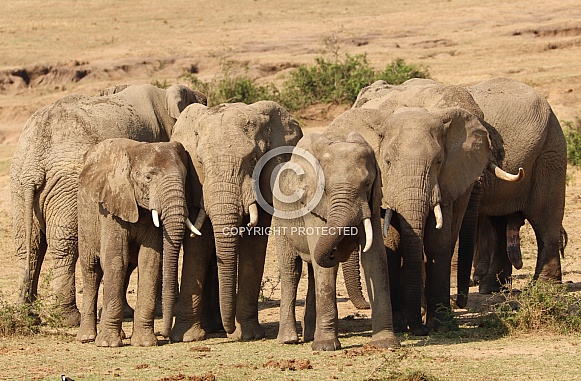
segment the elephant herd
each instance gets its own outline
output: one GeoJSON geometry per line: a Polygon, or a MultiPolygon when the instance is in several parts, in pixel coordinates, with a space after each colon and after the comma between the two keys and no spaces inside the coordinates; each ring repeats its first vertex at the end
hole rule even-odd
{"type": "Polygon", "coordinates": [[[346,283],[359,284],[359,272],[346,273],[347,264],[363,270],[372,316],[372,345],[397,348],[396,331],[420,335],[451,328],[450,280],[452,256],[458,241],[458,306],[466,306],[473,261],[481,292],[495,292],[510,281],[512,267],[523,266],[517,232],[526,219],[533,227],[539,248],[533,279],[560,283],[566,167],[566,142],[560,126],[546,99],[528,85],[498,77],[470,87],[446,85],[427,79],[412,79],[398,86],[379,81],[361,90],[354,104],[320,133],[303,133],[297,121],[276,102],[237,103],[208,107],[205,95],[178,84],[163,90],[150,85],[116,86],[94,96],[70,95],[34,113],[23,128],[10,170],[15,237],[22,303],[36,298],[41,265],[46,255],[52,256],[55,293],[66,325],[79,327],[77,340],[115,347],[122,345],[128,274],[136,267],[139,277],[131,344],[144,347],[158,344],[153,321],[161,298],[162,334],[173,342],[203,340],[207,332],[222,329],[234,340],[257,340],[266,335],[258,320],[258,302],[269,237],[274,241],[281,277],[280,321],[277,342],[298,343],[295,312],[298,285],[304,260],[309,268],[302,341],[312,341],[313,350],[338,350],[336,280],[339,263],[343,262],[346,283]],[[79,312],[75,296],[75,268],[78,258],[83,276],[83,300],[79,312]],[[103,282],[103,310],[97,327],[97,295],[103,282]],[[179,253],[183,248],[182,274],[178,274],[179,253]],[[427,315],[422,317],[422,298],[427,315]]]}

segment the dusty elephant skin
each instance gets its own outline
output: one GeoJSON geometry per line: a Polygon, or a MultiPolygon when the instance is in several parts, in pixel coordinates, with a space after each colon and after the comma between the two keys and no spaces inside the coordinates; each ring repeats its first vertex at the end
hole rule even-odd
{"type": "Polygon", "coordinates": [[[174,124],[179,114],[188,104],[205,100],[204,96],[183,86],[175,85],[165,90],[149,85],[135,85],[113,95],[90,97],[79,95],[70,95],[34,113],[23,128],[13,159],[10,171],[15,243],[19,261],[21,297],[23,301],[35,300],[40,269],[46,254],[54,258],[53,285],[67,325],[78,325],[80,316],[75,299],[75,266],[78,254],[77,245],[77,190],[78,176],[83,166],[83,156],[90,147],[108,138],[127,138],[145,142],[168,141],[174,124]]]}
{"type": "Polygon", "coordinates": [[[167,336],[171,327],[173,306],[176,298],[179,254],[186,224],[187,210],[185,193],[187,158],[185,150],[181,144],[176,142],[160,143],[144,143],[126,139],[108,139],[89,150],[85,157],[85,165],[79,176],[78,211],[79,219],[79,253],[83,276],[84,286],[81,322],[77,337],[81,342],[96,341],[97,346],[121,346],[121,328],[125,290],[125,276],[130,258],[137,258],[139,275],[137,300],[131,344],[139,346],[150,346],[158,344],[153,330],[156,293],[159,280],[159,270],[163,251],[163,285],[162,294],[164,327],[161,333],[167,336]],[[103,279],[103,310],[98,335],[96,329],[96,311],[98,290],[103,279]]]}
{"type": "Polygon", "coordinates": [[[451,255],[473,184],[492,158],[488,132],[479,119],[483,115],[470,93],[458,86],[445,86],[430,80],[415,79],[398,86],[392,86],[380,81],[362,90],[352,109],[335,120],[329,127],[331,131],[358,131],[373,147],[381,174],[383,195],[382,207],[385,211],[384,234],[388,233],[386,244],[395,329],[402,330],[409,328],[414,335],[426,335],[430,327],[437,330],[448,329],[450,325],[450,277],[451,255]],[[426,279],[427,327],[423,325],[421,316],[422,272],[426,253],[426,279]],[[387,229],[391,221],[392,229],[387,229]]]}
{"type": "MultiPolygon", "coordinates": [[[[510,172],[522,166],[526,174],[522,183],[514,184],[501,181],[486,173],[478,190],[472,197],[479,199],[467,213],[478,214],[479,225],[485,215],[492,220],[492,227],[484,227],[480,239],[491,242],[479,242],[480,254],[476,264],[480,272],[480,293],[498,292],[502,284],[509,283],[513,265],[518,266],[519,260],[513,231],[519,229],[523,219],[529,221],[535,233],[538,249],[537,259],[533,279],[555,282],[561,282],[562,276],[559,252],[563,248],[562,237],[565,233],[562,224],[564,212],[566,179],[566,142],[560,125],[546,99],[534,89],[522,83],[510,79],[495,78],[467,88],[482,110],[484,123],[491,133],[495,162],[510,172]],[[487,270],[481,270],[482,262],[489,264],[487,270]]],[[[459,283],[467,284],[472,264],[468,262],[461,266],[459,261],[459,283]]],[[[467,295],[467,287],[458,290],[459,295],[467,295]]],[[[474,246],[467,246],[468,256],[474,251],[474,246]]],[[[460,298],[460,304],[466,304],[464,298],[460,298]]]]}
{"type": "MultiPolygon", "coordinates": [[[[172,139],[182,143],[190,156],[192,172],[198,175],[190,184],[193,207],[189,210],[192,216],[204,207],[210,220],[202,225],[202,236],[184,239],[184,257],[179,299],[176,311],[176,320],[170,336],[171,341],[188,341],[204,339],[205,333],[201,325],[201,295],[209,260],[215,249],[217,258],[220,307],[223,326],[229,337],[239,340],[258,339],[264,337],[264,329],[258,324],[258,300],[268,238],[266,234],[237,234],[239,228],[248,226],[262,228],[270,226],[271,216],[257,205],[254,182],[252,176],[257,162],[268,152],[281,146],[295,146],[302,135],[299,125],[287,111],[274,102],[262,101],[249,105],[240,103],[224,104],[211,108],[200,105],[192,105],[186,108],[176,123],[172,139]]],[[[290,158],[289,153],[268,161],[260,173],[258,184],[265,201],[271,202],[272,196],[269,183],[272,172],[277,165],[290,158]]]]}
{"type": "Polygon", "coordinates": [[[281,280],[280,326],[277,339],[279,343],[298,343],[295,312],[298,283],[302,273],[302,261],[308,262],[308,288],[303,325],[303,341],[312,341],[312,350],[336,350],[342,348],[338,338],[338,316],[336,296],[336,277],[339,263],[347,260],[352,253],[362,251],[360,255],[370,296],[372,312],[372,344],[381,347],[398,347],[399,343],[394,334],[388,284],[387,263],[380,227],[381,181],[372,149],[357,132],[347,135],[330,137],[326,134],[307,134],[299,142],[290,163],[306,172],[300,176],[294,171],[282,169],[277,178],[277,182],[283,195],[291,195],[298,190],[303,190],[299,199],[289,203],[274,197],[275,214],[273,223],[280,233],[275,237],[281,280]],[[316,205],[304,215],[293,217],[291,213],[318,199],[317,193],[319,189],[317,169],[300,150],[304,150],[312,155],[321,167],[324,178],[324,191],[316,205]],[[298,233],[300,227],[310,229],[313,233],[298,233]]]}

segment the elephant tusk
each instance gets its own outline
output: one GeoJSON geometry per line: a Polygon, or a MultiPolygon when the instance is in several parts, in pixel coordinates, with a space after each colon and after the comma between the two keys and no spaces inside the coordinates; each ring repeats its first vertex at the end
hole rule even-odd
{"type": "Polygon", "coordinates": [[[373,230],[370,218],[364,218],[363,221],[365,231],[365,235],[366,241],[365,246],[363,249],[364,253],[368,251],[371,247],[373,242],[373,230]]]}
{"type": "MultiPolygon", "coordinates": [[[[202,208],[201,208],[195,221],[193,225],[196,230],[200,231],[205,221],[207,215],[206,214],[205,210],[202,208]]],[[[200,234],[197,235],[201,235],[201,232],[200,234]]]]}
{"type": "Polygon", "coordinates": [[[434,213],[436,221],[436,229],[441,229],[443,225],[443,217],[440,204],[439,203],[434,206],[434,213]]]}
{"type": "Polygon", "coordinates": [[[383,235],[386,239],[387,237],[388,231],[390,224],[391,219],[393,214],[393,210],[391,208],[387,208],[385,213],[383,227],[383,235]]]}
{"type": "Polygon", "coordinates": [[[159,216],[158,211],[154,209],[153,208],[151,212],[154,225],[158,228],[160,227],[159,216]]]}
{"type": "Polygon", "coordinates": [[[190,237],[193,237],[194,235],[194,234],[199,236],[203,235],[201,233],[190,220],[189,218],[186,218],[186,225],[191,232],[190,237]]]}
{"type": "Polygon", "coordinates": [[[249,227],[254,227],[257,225],[258,221],[258,210],[257,206],[255,202],[253,202],[253,203],[249,205],[249,209],[250,221],[247,225],[249,227]]]}
{"type": "Polygon", "coordinates": [[[488,167],[487,167],[489,171],[493,172],[497,178],[510,182],[517,182],[521,181],[524,177],[525,173],[523,168],[519,166],[518,173],[519,174],[511,174],[505,171],[493,163],[489,163],[488,167]]]}

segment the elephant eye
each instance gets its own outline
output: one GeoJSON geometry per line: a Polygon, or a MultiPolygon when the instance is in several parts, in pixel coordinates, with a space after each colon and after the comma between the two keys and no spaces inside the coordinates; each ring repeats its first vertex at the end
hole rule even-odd
{"type": "Polygon", "coordinates": [[[150,182],[152,179],[152,175],[148,173],[149,174],[145,174],[145,178],[147,182],[150,182]]]}

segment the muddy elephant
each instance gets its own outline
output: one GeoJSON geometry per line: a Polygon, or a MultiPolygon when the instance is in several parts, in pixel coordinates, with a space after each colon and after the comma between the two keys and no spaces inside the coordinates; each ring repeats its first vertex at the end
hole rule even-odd
{"type": "Polygon", "coordinates": [[[125,139],[108,139],[89,149],[85,157],[85,165],[79,176],[78,208],[79,224],[79,253],[84,285],[81,322],[77,337],[81,342],[95,341],[97,346],[121,346],[125,274],[131,260],[138,262],[138,291],[131,345],[150,346],[157,344],[154,328],[155,304],[160,265],[163,253],[163,280],[162,284],[163,322],[162,335],[167,336],[171,327],[173,307],[177,296],[178,258],[186,226],[193,226],[188,218],[185,191],[188,161],[185,150],[178,142],[146,143],[125,139]],[[103,308],[98,335],[96,329],[96,311],[98,290],[103,279],[103,308]]]}
{"type": "Polygon", "coordinates": [[[443,85],[431,80],[414,79],[395,87],[379,81],[362,90],[352,108],[334,121],[328,129],[344,131],[357,130],[374,149],[382,180],[382,207],[384,214],[383,232],[386,238],[390,284],[395,326],[396,330],[408,329],[415,335],[426,335],[430,328],[447,329],[450,318],[450,270],[452,253],[473,184],[491,162],[492,154],[488,132],[481,122],[482,113],[470,94],[463,87],[443,85]],[[427,327],[423,324],[421,314],[422,278],[425,252],[425,295],[427,307],[427,327]],[[388,229],[391,224],[395,229],[388,229]]]}
{"type": "Polygon", "coordinates": [[[275,185],[279,193],[274,192],[274,221],[277,253],[281,279],[280,325],[277,340],[281,343],[298,343],[296,328],[295,306],[298,283],[302,273],[302,261],[308,262],[308,288],[303,326],[303,341],[313,341],[312,350],[334,350],[342,348],[338,338],[338,315],[336,299],[336,278],[339,262],[345,262],[355,250],[359,252],[367,282],[372,309],[373,345],[383,347],[397,347],[399,343],[393,332],[387,274],[387,262],[381,236],[380,206],[381,200],[381,180],[378,173],[373,150],[356,131],[346,136],[334,136],[330,138],[324,134],[307,134],[299,141],[291,159],[279,172],[275,185]]]}
{"type": "Polygon", "coordinates": [[[170,336],[171,341],[188,341],[204,339],[205,332],[201,325],[201,298],[205,275],[212,252],[216,250],[218,273],[220,308],[223,326],[230,338],[245,340],[258,339],[264,337],[264,329],[258,324],[258,302],[268,237],[263,230],[270,226],[271,215],[264,210],[271,204],[270,176],[277,165],[290,158],[290,152],[302,136],[300,127],[287,111],[274,102],[261,101],[250,105],[240,103],[224,104],[210,108],[200,105],[192,105],[186,108],[176,123],[172,139],[181,142],[190,156],[191,164],[197,176],[190,185],[193,205],[189,215],[200,212],[194,224],[202,230],[202,237],[186,237],[184,241],[184,260],[175,323],[170,336]],[[203,223],[206,212],[210,220],[203,223]]]}
{"type": "MultiPolygon", "coordinates": [[[[473,216],[467,226],[483,215],[495,220],[495,244],[501,243],[502,247],[498,252],[497,259],[480,280],[480,292],[487,293],[498,291],[503,283],[509,281],[513,266],[523,266],[517,251],[511,250],[510,236],[507,247],[505,242],[511,226],[520,225],[525,219],[531,224],[536,236],[538,251],[533,279],[561,282],[562,276],[559,252],[563,247],[563,237],[567,235],[562,228],[565,200],[566,174],[566,141],[560,125],[550,106],[544,97],[530,86],[510,79],[495,78],[467,88],[483,112],[483,120],[492,137],[493,156],[496,164],[512,172],[521,166],[527,174],[521,183],[515,184],[499,181],[488,173],[484,175],[480,185],[473,193],[472,198],[476,200],[466,213],[473,216]]],[[[471,267],[471,255],[475,247],[469,244],[465,249],[466,254],[459,253],[458,276],[458,305],[465,306],[471,267]],[[465,263],[460,263],[460,257],[469,258],[465,263]]]]}
{"type": "Polygon", "coordinates": [[[33,301],[36,297],[39,274],[45,255],[54,257],[53,285],[66,325],[78,325],[80,318],[75,299],[75,265],[77,258],[77,189],[78,177],[83,165],[83,156],[90,147],[108,138],[127,138],[146,142],[169,141],[174,123],[182,110],[191,103],[206,101],[204,95],[180,85],[175,85],[165,90],[149,85],[135,85],[113,95],[90,97],[79,95],[71,95],[39,110],[32,115],[23,128],[13,159],[10,171],[15,243],[19,260],[21,301],[33,301]]]}

